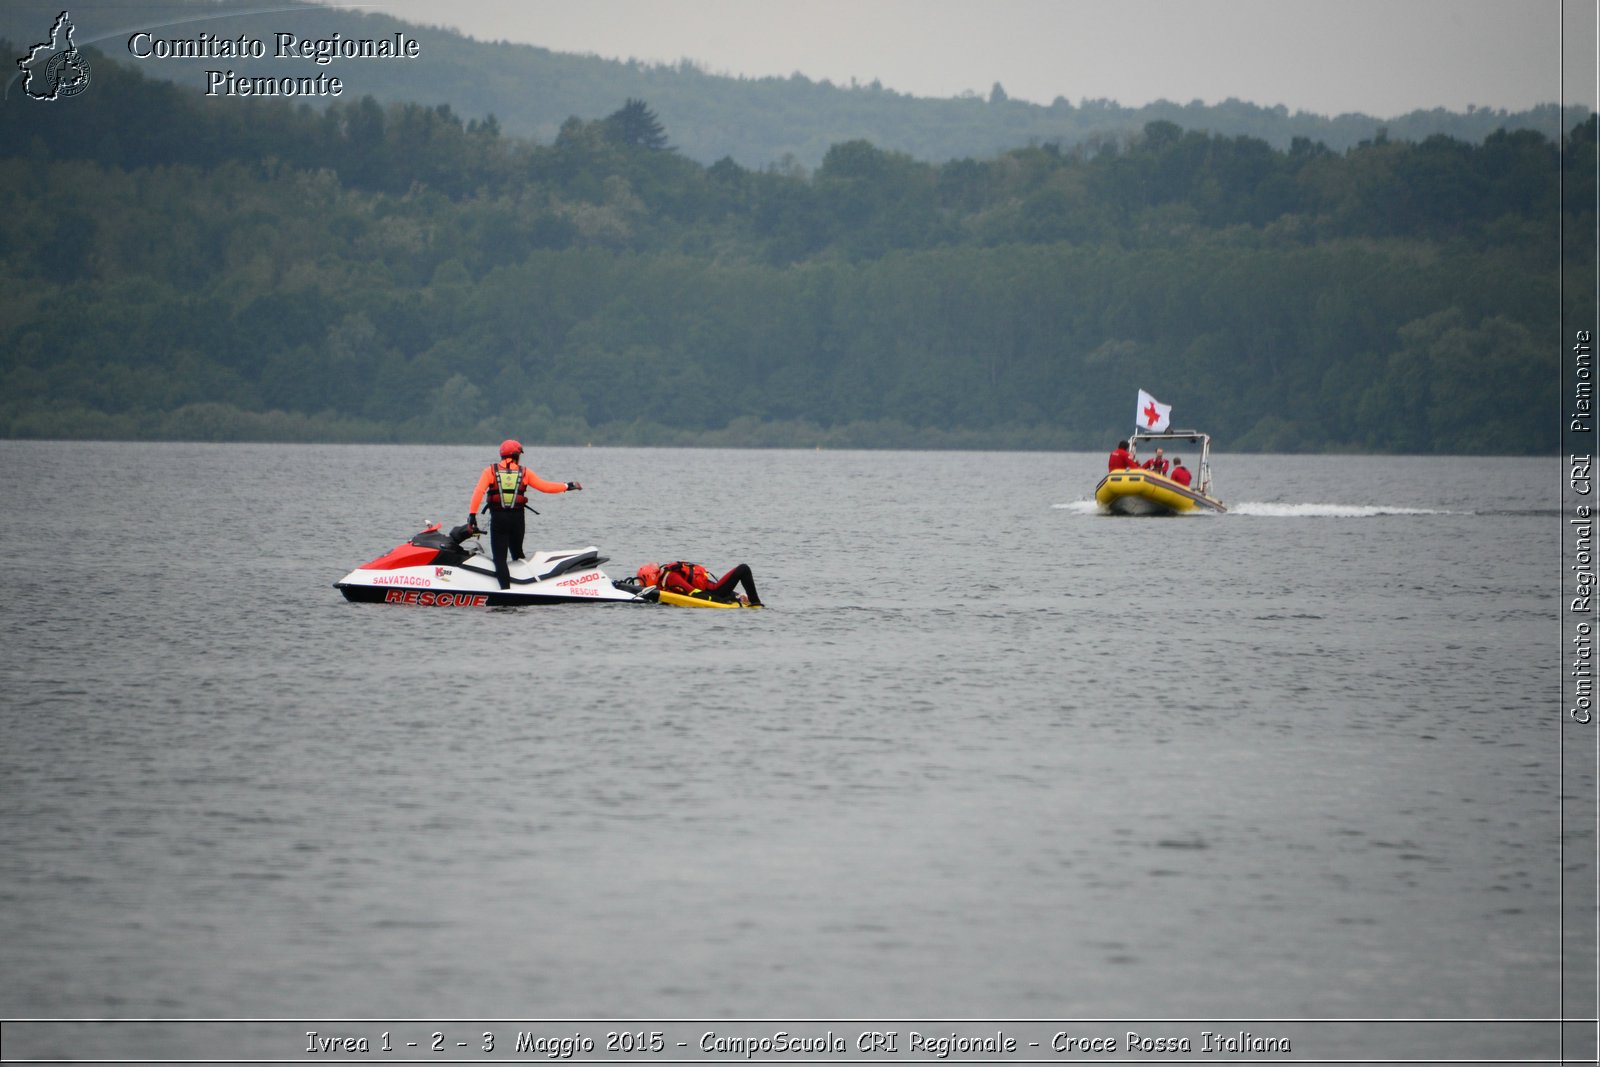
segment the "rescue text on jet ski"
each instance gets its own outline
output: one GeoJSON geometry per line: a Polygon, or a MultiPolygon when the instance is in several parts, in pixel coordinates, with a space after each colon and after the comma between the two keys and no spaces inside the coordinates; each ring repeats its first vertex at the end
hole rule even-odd
{"type": "Polygon", "coordinates": [[[483,551],[469,525],[458,526],[446,533],[435,523],[392,550],[350,572],[335,585],[348,600],[422,607],[468,608],[569,603],[655,603],[657,590],[629,581],[611,580],[600,567],[607,561],[594,546],[574,550],[536,551],[524,560],[510,562],[510,589],[499,588],[492,559],[483,551]]]}

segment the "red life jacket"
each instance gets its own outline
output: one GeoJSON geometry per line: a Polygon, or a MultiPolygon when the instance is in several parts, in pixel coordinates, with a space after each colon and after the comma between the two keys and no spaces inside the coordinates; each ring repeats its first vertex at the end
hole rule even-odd
{"type": "Polygon", "coordinates": [[[660,564],[657,588],[685,595],[691,594],[697,590],[709,589],[716,584],[715,578],[701,565],[683,561],[660,564]]]}
{"type": "Polygon", "coordinates": [[[513,460],[507,459],[489,467],[490,483],[486,501],[491,508],[502,510],[515,510],[521,508],[526,502],[526,497],[522,490],[523,469],[513,460]],[[515,488],[508,493],[502,485],[502,477],[515,488]],[[511,480],[511,474],[515,474],[515,482],[511,480]]]}

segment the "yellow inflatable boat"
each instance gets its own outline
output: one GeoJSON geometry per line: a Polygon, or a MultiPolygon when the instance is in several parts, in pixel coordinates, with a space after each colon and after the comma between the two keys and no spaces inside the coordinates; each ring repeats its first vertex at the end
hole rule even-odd
{"type": "Polygon", "coordinates": [[[1197,511],[1221,513],[1228,509],[1211,495],[1210,442],[1208,435],[1192,431],[1164,431],[1157,433],[1140,433],[1129,437],[1130,450],[1136,455],[1140,443],[1152,443],[1169,450],[1173,445],[1199,446],[1199,459],[1194,469],[1193,486],[1185,486],[1155,471],[1139,468],[1111,471],[1100,481],[1095,490],[1095,499],[1103,511],[1117,515],[1166,515],[1197,511]]]}

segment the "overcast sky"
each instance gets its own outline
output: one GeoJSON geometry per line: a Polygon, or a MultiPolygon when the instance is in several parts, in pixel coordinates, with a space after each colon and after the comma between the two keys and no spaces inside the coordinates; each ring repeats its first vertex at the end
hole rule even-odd
{"type": "Polygon", "coordinates": [[[1107,98],[1132,107],[1163,98],[1179,103],[1240,100],[1330,115],[1355,111],[1388,118],[1414,109],[1488,107],[1515,110],[1564,99],[1595,107],[1596,0],[454,0],[375,0],[358,4],[327,0],[337,5],[381,10],[409,21],[449,26],[477,38],[535,44],[558,51],[655,62],[693,60],[711,73],[754,76],[799,74],[840,84],[878,80],[889,89],[920,96],[984,95],[999,81],[1009,96],[1037,102],[1107,98]]]}

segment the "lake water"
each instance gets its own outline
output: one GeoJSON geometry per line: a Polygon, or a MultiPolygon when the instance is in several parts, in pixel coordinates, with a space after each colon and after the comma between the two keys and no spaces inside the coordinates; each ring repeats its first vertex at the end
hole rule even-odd
{"type": "Polygon", "coordinates": [[[0,441],[5,651],[0,660],[0,1016],[10,1020],[256,1020],[241,1027],[8,1024],[6,1056],[310,1057],[305,1032],[376,1037],[381,1026],[268,1020],[490,1020],[454,1031],[503,1031],[488,1058],[511,1055],[511,1030],[604,1033],[604,1021],[657,1020],[672,1053],[698,1052],[704,1031],[807,1031],[929,1033],[1027,1032],[1048,1060],[1059,1034],[1287,1035],[1297,1058],[1556,1057],[1563,1018],[1594,1015],[1594,737],[1562,708],[1562,466],[1553,459],[1215,456],[1215,491],[1232,512],[1162,519],[1105,518],[1088,501],[1105,457],[1085,454],[533,449],[527,460],[545,478],[583,481],[585,492],[534,500],[529,547],[601,547],[617,577],[652,559],[751,564],[768,611],[718,612],[629,605],[448,611],[346,603],[331,583],[433,521],[457,524],[491,448],[48,443],[0,441]]]}

